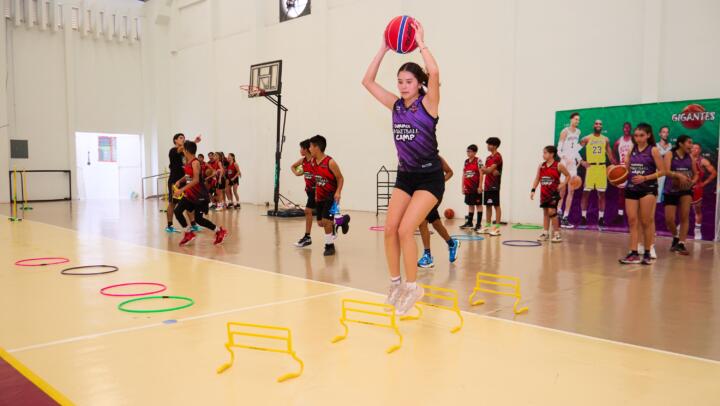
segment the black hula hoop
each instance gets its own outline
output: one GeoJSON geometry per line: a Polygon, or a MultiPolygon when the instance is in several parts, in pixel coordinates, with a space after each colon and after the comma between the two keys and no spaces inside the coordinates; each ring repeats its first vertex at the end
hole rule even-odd
{"type": "Polygon", "coordinates": [[[543,245],[540,242],[528,240],[507,240],[502,242],[503,245],[514,247],[539,247],[543,245]]]}
{"type": "Polygon", "coordinates": [[[63,269],[60,274],[67,275],[86,276],[106,274],[116,272],[120,269],[116,266],[106,265],[88,265],[84,266],[80,266],[63,269]],[[67,272],[79,269],[86,269],[89,268],[106,268],[111,269],[106,271],[89,273],[73,272],[67,272]]]}

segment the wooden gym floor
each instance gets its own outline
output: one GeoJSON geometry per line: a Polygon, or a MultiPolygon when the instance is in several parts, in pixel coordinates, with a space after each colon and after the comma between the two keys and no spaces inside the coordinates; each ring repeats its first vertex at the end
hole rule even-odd
{"type": "MultiPolygon", "coordinates": [[[[367,230],[383,222],[370,213],[354,213],[349,235],[338,238],[336,257],[322,257],[321,233],[314,231],[315,245],[299,251],[290,245],[302,235],[303,220],[280,220],[261,216],[264,207],[245,205],[242,210],[213,213],[210,218],[229,227],[232,235],[223,247],[213,247],[211,234],[205,230],[191,247],[177,248],[181,234],[165,235],[163,218],[155,202],[35,203],[22,223],[0,222],[0,253],[6,265],[0,271],[0,347],[76,404],[251,404],[255,405],[384,404],[435,404],[477,400],[512,405],[716,404],[720,394],[720,316],[717,243],[690,243],[691,257],[683,258],[667,254],[668,241],[658,241],[659,262],[651,267],[620,267],[615,260],[625,251],[626,236],[591,232],[567,232],[563,244],[539,248],[510,248],[499,243],[505,239],[535,239],[537,232],[504,228],[502,238],[463,242],[458,263],[449,266],[443,241],[432,235],[436,269],[420,272],[424,283],[458,290],[465,324],[461,332],[450,334],[458,316],[443,310],[427,309],[421,320],[399,322],[405,342],[399,351],[388,355],[384,350],[398,340],[389,329],[351,324],[348,339],[333,345],[329,341],[343,330],[338,321],[342,298],[382,302],[387,280],[381,233],[367,230]],[[237,349],[235,366],[218,376],[214,370],[227,361],[225,322],[232,321],[283,326],[292,329],[295,349],[307,368],[300,378],[277,384],[275,378],[297,368],[288,355],[237,349]],[[193,297],[196,305],[176,312],[142,315],[120,312],[115,308],[122,299],[101,296],[98,290],[110,284],[141,281],[166,283],[169,295],[193,297]],[[512,298],[488,298],[488,304],[471,308],[466,304],[477,271],[520,276],[524,303],[530,313],[512,316],[512,298]],[[22,268],[12,265],[18,258],[62,256],[72,259],[69,265],[115,264],[121,271],[105,275],[76,277],[59,275],[63,266],[22,268]]],[[[452,235],[458,232],[458,220],[447,222],[452,235]]]]}

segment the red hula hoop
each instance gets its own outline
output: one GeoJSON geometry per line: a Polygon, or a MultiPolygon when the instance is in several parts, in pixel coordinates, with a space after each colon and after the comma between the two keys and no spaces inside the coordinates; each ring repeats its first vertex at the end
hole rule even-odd
{"type": "Polygon", "coordinates": [[[37,258],[29,258],[16,261],[15,264],[17,266],[31,267],[44,266],[54,265],[66,263],[70,262],[69,258],[59,257],[41,257],[37,258]],[[38,261],[42,261],[44,260],[55,260],[56,262],[49,263],[29,264],[26,262],[38,261]]]}
{"type": "Polygon", "coordinates": [[[111,285],[103,288],[99,291],[102,295],[114,297],[127,297],[142,296],[159,293],[167,290],[167,286],[163,284],[159,283],[149,282],[130,282],[132,283],[127,283],[111,285]],[[157,286],[161,289],[146,292],[129,294],[118,294],[106,293],[106,291],[114,288],[128,286],[134,286],[137,285],[146,285],[157,286]]]}

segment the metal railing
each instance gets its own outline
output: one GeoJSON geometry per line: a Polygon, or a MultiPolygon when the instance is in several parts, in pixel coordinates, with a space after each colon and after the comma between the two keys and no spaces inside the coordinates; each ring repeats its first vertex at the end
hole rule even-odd
{"type": "Polygon", "coordinates": [[[167,183],[169,175],[166,171],[165,173],[152,175],[148,176],[142,177],[141,182],[141,196],[143,200],[153,198],[158,198],[166,195],[167,189],[167,183]],[[148,179],[152,179],[155,178],[155,185],[156,187],[155,194],[146,196],[145,184],[148,179]]]}

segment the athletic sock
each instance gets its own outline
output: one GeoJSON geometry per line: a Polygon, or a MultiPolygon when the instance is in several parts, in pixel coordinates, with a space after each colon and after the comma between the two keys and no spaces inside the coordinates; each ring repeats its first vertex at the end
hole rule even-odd
{"type": "Polygon", "coordinates": [[[624,211],[623,209],[619,209],[618,214],[619,216],[623,216],[624,215],[624,211]]]}
{"type": "Polygon", "coordinates": [[[431,250],[429,249],[424,249],[424,254],[431,255],[431,250]]]}
{"type": "Polygon", "coordinates": [[[603,218],[604,216],[604,210],[599,210],[599,218],[603,218]]]}
{"type": "Polygon", "coordinates": [[[173,225],[173,223],[172,222],[168,222],[167,225],[167,227],[172,227],[173,225]]]}
{"type": "Polygon", "coordinates": [[[415,282],[406,282],[406,288],[409,289],[413,289],[413,290],[417,288],[417,283],[415,282]]]}
{"type": "Polygon", "coordinates": [[[582,217],[587,217],[587,210],[582,210],[582,217]]]}
{"type": "Polygon", "coordinates": [[[697,224],[696,222],[695,227],[695,229],[701,229],[702,224],[697,224]]]}
{"type": "Polygon", "coordinates": [[[192,221],[191,224],[191,226],[196,226],[197,223],[194,221],[192,221]]]}
{"type": "Polygon", "coordinates": [[[447,245],[452,248],[454,245],[455,244],[452,238],[448,238],[450,239],[446,240],[447,245]]]}
{"type": "Polygon", "coordinates": [[[400,284],[402,280],[400,275],[396,277],[391,277],[391,284],[396,284],[394,285],[400,284]]]}
{"type": "Polygon", "coordinates": [[[332,233],[325,235],[325,243],[326,245],[330,245],[334,243],[334,237],[332,233]]]}
{"type": "Polygon", "coordinates": [[[477,217],[477,224],[482,224],[482,221],[483,211],[479,211],[476,213],[477,217]]]}
{"type": "Polygon", "coordinates": [[[306,233],[305,232],[304,237],[308,237],[309,238],[310,237],[310,233],[306,233]]]}

